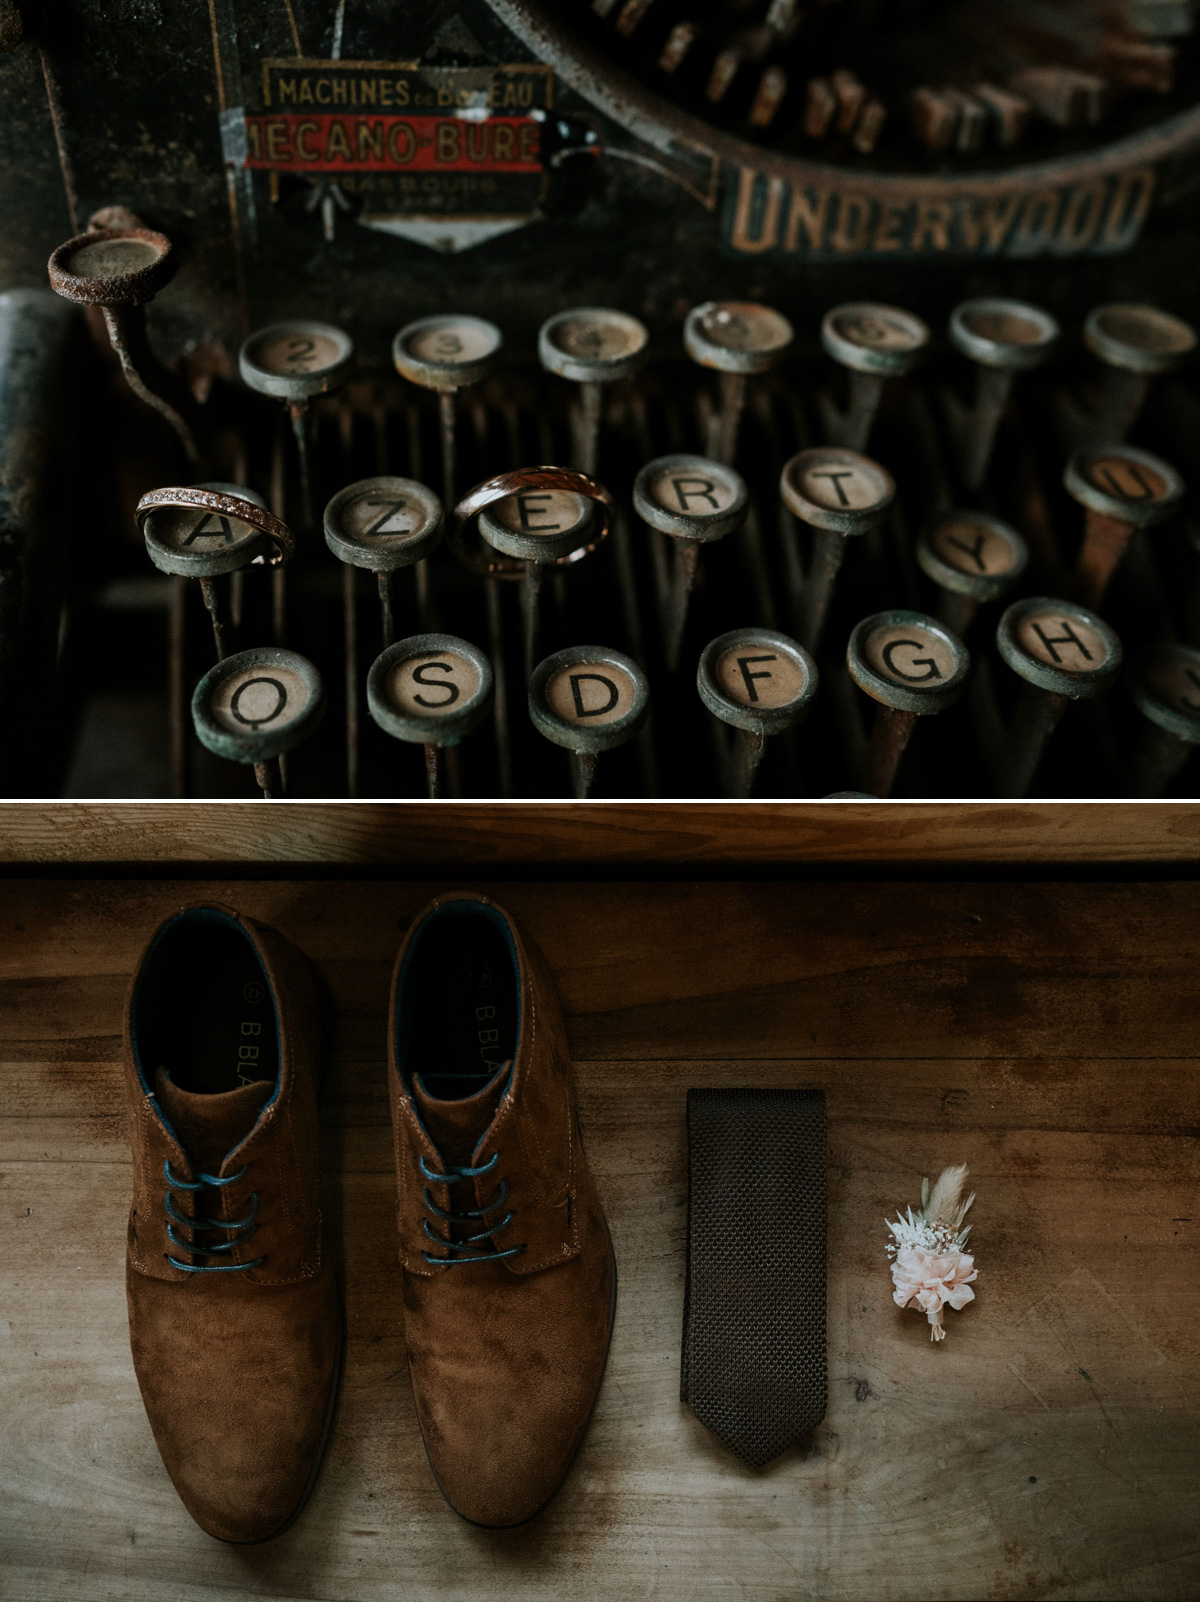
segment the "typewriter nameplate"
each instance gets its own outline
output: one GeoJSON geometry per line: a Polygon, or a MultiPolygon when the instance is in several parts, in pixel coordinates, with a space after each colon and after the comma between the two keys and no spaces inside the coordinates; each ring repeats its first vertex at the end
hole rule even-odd
{"type": "Polygon", "coordinates": [[[940,180],[899,175],[843,173],[829,166],[802,168],[793,173],[729,164],[723,171],[724,200],[722,239],[735,253],[782,258],[884,260],[939,256],[1013,256],[1103,254],[1124,251],[1138,238],[1155,195],[1157,173],[1153,164],[1114,152],[1082,162],[1074,173],[1066,162],[1044,177],[1034,169],[1020,175],[940,180]]]}
{"type": "Polygon", "coordinates": [[[553,69],[540,63],[444,68],[406,62],[269,59],[261,63],[261,108],[246,111],[244,166],[254,170],[335,178],[342,192],[361,201],[360,223],[444,249],[458,249],[534,219],[543,194],[542,132],[546,116],[553,106],[553,69]],[[424,225],[443,224],[441,234],[430,234],[424,225]],[[457,220],[465,226],[447,231],[444,225],[457,220]]]}

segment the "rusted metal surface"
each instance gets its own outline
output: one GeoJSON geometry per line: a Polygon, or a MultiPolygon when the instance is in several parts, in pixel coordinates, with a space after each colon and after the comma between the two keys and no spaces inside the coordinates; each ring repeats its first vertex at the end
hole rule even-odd
{"type": "Polygon", "coordinates": [[[47,264],[50,283],[55,292],[78,304],[117,307],[142,305],[153,298],[175,275],[179,262],[170,240],[164,234],[142,227],[124,228],[98,228],[68,240],[53,251],[47,264]]]}

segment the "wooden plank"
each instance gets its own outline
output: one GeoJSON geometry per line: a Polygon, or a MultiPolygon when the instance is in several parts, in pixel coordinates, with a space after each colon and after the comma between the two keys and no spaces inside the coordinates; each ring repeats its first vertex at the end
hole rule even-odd
{"type": "MultiPolygon", "coordinates": [[[[813,883],[495,884],[478,884],[511,909],[549,953],[567,1006],[573,1047],[581,1058],[858,1056],[1190,1056],[1200,1030],[1200,986],[1192,949],[1200,914],[1200,885],[813,883]]],[[[222,899],[278,926],[323,968],[344,1005],[343,1048],[358,1060],[380,1060],[390,971],[402,932],[438,885],[303,882],[5,881],[0,890],[0,1038],[53,1041],[52,1050],[81,1057],[115,1052],[123,989],[149,930],[168,912],[191,901],[222,899]]]]}
{"type": "Polygon", "coordinates": [[[0,1263],[0,1595],[28,1602],[236,1602],[255,1594],[317,1602],[466,1602],[470,1599],[694,1599],[1050,1597],[1177,1599],[1200,1591],[1194,1512],[1200,1492],[1200,1274],[1197,1270],[1200,1066],[1190,1025],[1184,1049],[1161,1049],[1175,1025],[1163,1024],[1139,1058],[1137,1040],[1154,1020],[1110,989],[1119,966],[1188,1014],[1198,987],[1174,957],[1196,905],[1191,886],[989,886],[969,935],[998,980],[986,1028],[936,1002],[951,938],[968,886],[838,886],[808,911],[791,886],[495,886],[545,943],[563,982],[575,1042],[639,1039],[652,1051],[579,1053],[584,1135],[612,1225],[622,1285],[609,1371],[581,1457],[547,1513],[523,1530],[492,1534],[460,1524],[436,1493],[415,1428],[403,1349],[379,997],[400,926],[425,897],[425,886],[246,884],[211,887],[279,923],[311,951],[331,984],[342,1022],[324,1115],[325,1202],[343,1247],[350,1339],[345,1400],[314,1501],[293,1531],[263,1549],[229,1549],[207,1539],[182,1512],[156,1455],[129,1362],[123,1287],[123,1232],[129,1180],[116,1045],[123,977],[149,923],[196,885],[12,883],[0,887],[0,1193],[8,1229],[0,1263]],[[830,1109],[829,1415],[809,1448],[754,1474],[721,1449],[677,1400],[686,1189],[684,1094],[695,1084],[823,1085],[830,1109]],[[916,1196],[921,1174],[960,1159],[972,1165],[979,1296],[934,1349],[921,1319],[891,1305],[883,1216],[916,1196]],[[775,1015],[773,1052],[724,1049],[751,1036],[762,1004],[753,962],[783,949],[804,1005],[775,1015]],[[939,1005],[948,1031],[933,1054],[914,1049],[932,1031],[909,1016],[939,1005]],[[1056,952],[1074,965],[1070,1008],[1044,981],[1056,952]],[[1102,1052],[1076,1044],[1089,1014],[1113,1007],[1102,1052]],[[865,1018],[844,1050],[828,1050],[834,1017],[850,1027],[853,996],[865,1018]],[[931,943],[915,968],[902,960],[918,916],[931,943]],[[595,951],[564,963],[565,940],[591,936],[595,951]],[[911,997],[899,1046],[896,1004],[906,983],[911,997]],[[668,923],[677,929],[671,960],[659,948],[668,923]],[[807,1014],[829,1001],[812,1043],[807,1014]]]}
{"type": "Polygon", "coordinates": [[[0,863],[40,865],[84,864],[283,863],[400,869],[411,873],[563,868],[704,871],[761,868],[797,869],[819,864],[1195,864],[1200,858],[1200,807],[1191,803],[907,803],[673,804],[669,803],[519,804],[386,803],[273,805],[227,803],[0,804],[0,863]]]}

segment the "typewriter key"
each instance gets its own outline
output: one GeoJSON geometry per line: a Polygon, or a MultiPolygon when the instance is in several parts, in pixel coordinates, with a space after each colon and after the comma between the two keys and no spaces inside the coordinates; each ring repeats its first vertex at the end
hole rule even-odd
{"type": "Polygon", "coordinates": [[[334,391],[344,383],[354,364],[354,346],[349,336],[338,327],[321,322],[297,320],[269,325],[256,331],[243,344],[239,352],[239,372],[244,384],[258,392],[285,402],[296,442],[299,463],[304,527],[311,530],[314,519],[308,441],[308,409],[311,398],[334,391]]]}
{"type": "Polygon", "coordinates": [[[690,595],[696,580],[701,545],[722,538],[742,525],[748,512],[749,498],[745,482],[733,468],[700,456],[681,454],[658,458],[642,466],[634,482],[633,508],[646,525],[672,537],[674,554],[670,588],[664,599],[663,627],[665,654],[669,670],[674,672],[678,666],[690,595]]]}
{"type": "Polygon", "coordinates": [[[826,353],[849,371],[849,406],[843,413],[827,394],[817,397],[824,427],[831,444],[860,452],[865,450],[887,379],[909,372],[922,355],[931,334],[921,318],[899,308],[877,303],[847,303],[830,309],[821,323],[821,342],[826,353]]]}
{"type": "Polygon", "coordinates": [[[403,327],[395,336],[392,348],[393,362],[398,372],[412,383],[438,392],[443,462],[443,490],[446,507],[454,505],[456,469],[456,392],[489,377],[499,363],[504,339],[499,328],[484,319],[463,314],[442,314],[419,319],[403,327]]]}
{"type": "Polygon", "coordinates": [[[438,544],[443,526],[443,504],[429,488],[410,479],[382,476],[353,482],[334,495],[325,508],[323,523],[327,547],[343,563],[375,573],[381,603],[384,647],[391,646],[394,632],[391,575],[395,570],[408,567],[428,556],[438,544]]]}
{"type": "MultiPolygon", "coordinates": [[[[159,232],[138,226],[122,227],[95,227],[57,247],[48,260],[49,283],[58,295],[79,305],[96,305],[102,310],[111,345],[131,390],[171,426],[193,464],[201,459],[186,412],[192,411],[191,398],[178,380],[155,360],[148,344],[143,307],[174,277],[178,264],[170,239],[159,232]]],[[[98,212],[96,222],[106,215],[98,212]]]]}
{"type": "Polygon", "coordinates": [[[292,532],[268,511],[262,499],[251,490],[230,483],[212,482],[194,486],[157,489],[140,498],[134,516],[153,564],[161,571],[176,576],[197,579],[212,623],[217,659],[224,658],[224,631],[214,579],[257,562],[275,567],[288,561],[295,550],[292,532]]]}
{"type": "Polygon", "coordinates": [[[1123,442],[1144,404],[1153,378],[1177,367],[1196,346],[1196,333],[1190,324],[1155,307],[1133,303],[1110,303],[1095,308],[1084,321],[1083,337],[1090,350],[1105,364],[1104,388],[1089,432],[1097,442],[1123,442]]]}
{"type": "Polygon", "coordinates": [[[536,728],[547,739],[571,752],[575,799],[586,799],[593,781],[598,754],[625,743],[641,729],[649,710],[649,684],[643,672],[631,658],[607,647],[576,646],[556,653],[538,664],[529,682],[529,713],[536,728]]]}
{"type": "Polygon", "coordinates": [[[1000,619],[995,643],[1004,662],[1025,681],[1005,744],[998,792],[1009,799],[1026,796],[1050,737],[1070,701],[1089,698],[1110,687],[1123,661],[1121,643],[1109,625],[1085,607],[1038,596],[1010,604],[1000,619]]]}
{"type": "Polygon", "coordinates": [[[257,782],[266,800],[283,793],[277,759],[305,739],[318,726],[326,707],[321,677],[311,662],[296,653],[273,647],[260,647],[228,657],[209,670],[197,686],[192,699],[192,715],[195,731],[202,744],[216,755],[240,763],[253,764],[257,782]]]}
{"type": "Polygon", "coordinates": [[[949,335],[957,349],[976,365],[975,397],[971,408],[964,408],[953,395],[948,397],[952,429],[957,438],[963,482],[968,491],[977,492],[984,484],[1001,415],[1007,405],[1015,373],[1036,367],[1048,357],[1059,335],[1059,326],[1051,315],[1025,302],[996,298],[964,301],[951,312],[949,335]]]}
{"type": "Polygon", "coordinates": [[[630,314],[607,308],[583,307],[556,314],[542,324],[538,338],[538,355],[544,369],[581,385],[581,403],[574,466],[590,475],[595,473],[602,400],[602,386],[633,373],[643,360],[650,337],[644,324],[630,314]]]}
{"type": "Polygon", "coordinates": [[[953,703],[962,691],[970,666],[970,655],[960,639],[940,622],[926,615],[906,610],[889,610],[866,618],[855,627],[849,639],[846,659],[850,674],[859,687],[880,704],[870,741],[867,781],[874,796],[885,799],[890,795],[897,769],[919,716],[937,714],[953,703]]]}
{"type": "Polygon", "coordinates": [[[408,638],[388,647],[371,666],[367,682],[368,709],[377,725],[396,739],[424,745],[429,798],[438,799],[441,794],[441,751],[456,745],[486,717],[492,705],[494,686],[493,667],[485,654],[468,641],[446,634],[425,634],[408,638]]]}
{"type": "Polygon", "coordinates": [[[1090,606],[1100,606],[1110,579],[1123,558],[1134,531],[1160,522],[1176,510],[1185,489],[1180,475],[1164,460],[1148,452],[1121,443],[1083,448],[1070,458],[1063,478],[1067,491],[1086,508],[1085,533],[1077,564],[1076,577],[1082,599],[1090,606]]]}
{"type": "Polygon", "coordinates": [[[1025,542],[1015,529],[998,519],[979,512],[955,509],[940,516],[921,534],[916,547],[917,560],[925,573],[940,587],[939,619],[960,636],[966,633],[980,604],[1000,598],[1014,583],[1027,566],[1028,552],[1025,542]]]}
{"type": "Polygon", "coordinates": [[[792,324],[780,313],[763,305],[749,302],[713,301],[692,308],[685,321],[683,339],[688,355],[699,364],[720,372],[721,404],[708,441],[709,455],[725,465],[732,465],[736,451],[737,436],[744,403],[746,376],[770,370],[789,348],[794,338],[792,324]]]}
{"type": "Polygon", "coordinates": [[[526,678],[532,673],[536,655],[540,593],[544,568],[587,544],[596,519],[596,500],[567,489],[529,489],[492,503],[480,511],[478,525],[481,536],[494,550],[524,563],[524,575],[521,593],[524,627],[526,678]]]}
{"type": "Polygon", "coordinates": [[[817,651],[848,538],[868,533],[884,517],[895,497],[895,484],[887,470],[865,455],[830,445],[802,451],[788,461],[781,472],[780,491],[787,510],[814,529],[813,553],[803,597],[801,623],[801,642],[808,651],[817,651]]]}
{"type": "Polygon", "coordinates": [[[723,634],[705,646],[697,668],[697,690],[704,705],[717,718],[736,730],[731,789],[736,798],[748,797],[764,753],[766,738],[796,725],[807,714],[818,685],[817,664],[805,650],[783,634],[759,628],[741,628],[723,634]]]}
{"type": "Polygon", "coordinates": [[[1140,798],[1157,798],[1182,768],[1200,741],[1200,650],[1172,642],[1150,650],[1133,665],[1129,685],[1133,701],[1147,722],[1134,766],[1132,794],[1140,798]]]}

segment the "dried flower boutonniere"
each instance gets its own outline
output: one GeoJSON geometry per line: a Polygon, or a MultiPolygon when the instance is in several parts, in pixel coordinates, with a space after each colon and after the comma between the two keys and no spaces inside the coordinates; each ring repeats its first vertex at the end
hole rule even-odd
{"type": "Polygon", "coordinates": [[[943,1170],[931,1192],[928,1177],[922,1180],[921,1207],[915,1214],[911,1207],[894,1222],[885,1220],[895,1242],[887,1247],[895,1289],[892,1297],[899,1307],[917,1306],[926,1313],[933,1341],[944,1340],[946,1332],[942,1325],[942,1309],[948,1304],[958,1311],[975,1298],[969,1283],[977,1278],[973,1256],[963,1250],[971,1226],[961,1227],[975,1195],[961,1199],[967,1172],[965,1164],[943,1170]]]}

